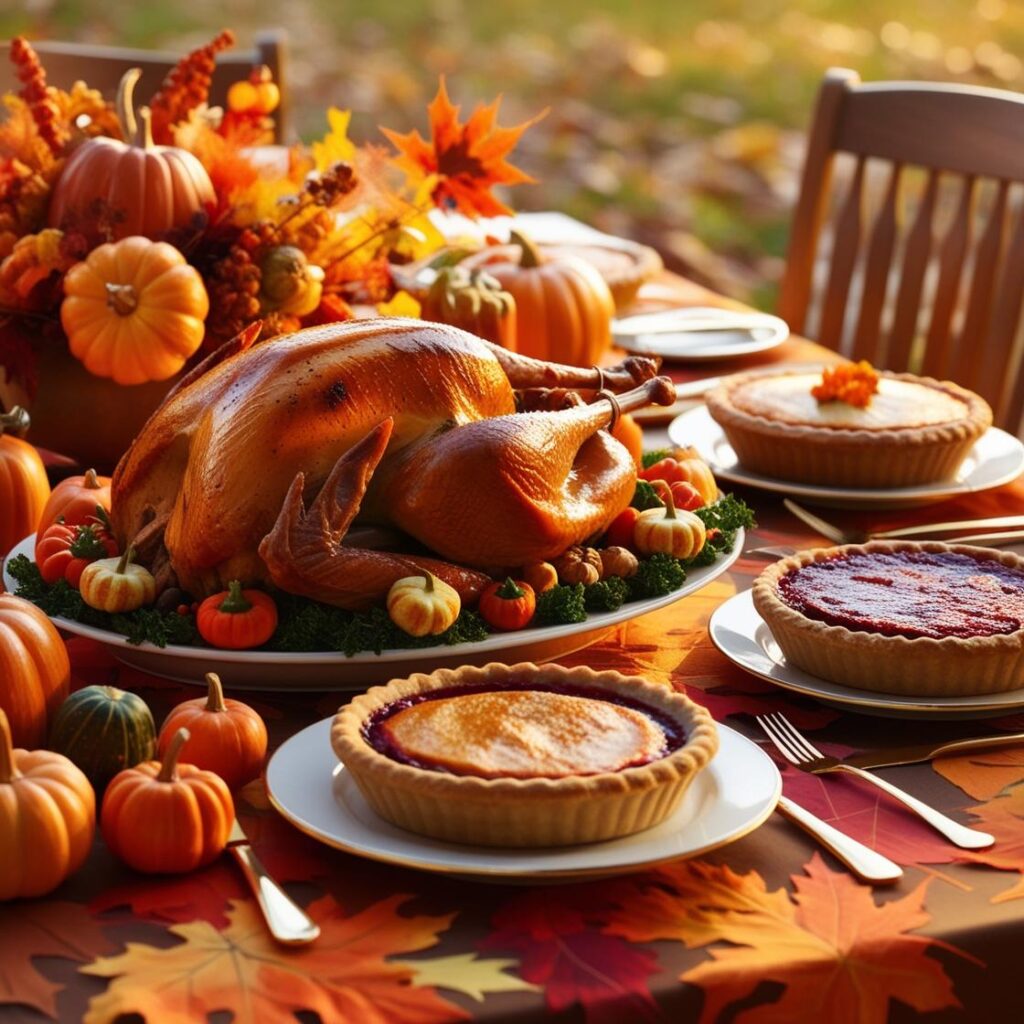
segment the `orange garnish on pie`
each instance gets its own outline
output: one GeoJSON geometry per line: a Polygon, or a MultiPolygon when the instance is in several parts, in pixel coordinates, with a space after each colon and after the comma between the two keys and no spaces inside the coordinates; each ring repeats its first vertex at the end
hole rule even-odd
{"type": "Polygon", "coordinates": [[[830,368],[823,368],[821,382],[810,389],[812,394],[820,403],[838,401],[860,408],[866,408],[878,389],[879,373],[866,361],[862,360],[855,364],[845,364],[830,368]]]}

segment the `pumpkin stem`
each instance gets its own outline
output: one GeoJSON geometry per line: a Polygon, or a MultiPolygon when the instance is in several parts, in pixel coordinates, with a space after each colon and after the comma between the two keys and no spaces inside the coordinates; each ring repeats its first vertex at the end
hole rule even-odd
{"type": "Polygon", "coordinates": [[[124,74],[119,82],[115,104],[116,113],[125,141],[131,144],[137,144],[137,132],[138,128],[133,105],[133,95],[135,87],[141,77],[142,73],[141,68],[130,68],[124,74]]]}
{"type": "Polygon", "coordinates": [[[234,614],[247,612],[253,607],[243,594],[240,581],[233,580],[229,582],[228,594],[218,607],[218,611],[234,614]]]}
{"type": "Polygon", "coordinates": [[[0,707],[0,784],[9,783],[19,777],[20,773],[15,764],[12,737],[9,723],[6,713],[0,707]]]}
{"type": "Polygon", "coordinates": [[[520,246],[521,250],[520,266],[527,269],[539,267],[543,262],[543,258],[537,245],[531,240],[513,228],[510,232],[510,241],[520,246]]]}
{"type": "Polygon", "coordinates": [[[175,733],[163,758],[160,770],[156,778],[159,782],[177,782],[177,767],[181,749],[191,736],[187,728],[181,727],[175,733]]]}
{"type": "Polygon", "coordinates": [[[663,518],[667,520],[673,520],[677,519],[676,509],[674,503],[674,502],[670,487],[666,492],[664,497],[666,508],[666,510],[663,518]]]}
{"type": "Polygon", "coordinates": [[[86,489],[100,489],[100,483],[95,469],[89,468],[84,474],[82,487],[86,489]]]}
{"type": "Polygon", "coordinates": [[[204,709],[209,712],[223,712],[227,710],[224,699],[222,685],[219,676],[215,673],[210,672],[204,676],[208,685],[208,699],[204,709]]]}
{"type": "Polygon", "coordinates": [[[434,578],[432,574],[428,572],[424,573],[425,583],[424,591],[431,594],[434,590],[434,578]]]}
{"type": "Polygon", "coordinates": [[[138,298],[134,288],[131,284],[126,284],[110,282],[106,282],[105,287],[107,295],[107,305],[116,313],[121,316],[128,316],[134,312],[138,304],[138,298]]]}
{"type": "Polygon", "coordinates": [[[15,436],[23,436],[29,428],[30,424],[29,414],[23,407],[15,405],[6,413],[0,414],[0,437],[5,433],[15,436]]]}
{"type": "Polygon", "coordinates": [[[129,565],[131,564],[135,556],[135,547],[130,545],[122,555],[115,570],[117,574],[125,574],[129,565]]]}
{"type": "Polygon", "coordinates": [[[140,107],[139,116],[142,122],[141,141],[142,149],[149,150],[154,148],[154,143],[152,131],[152,120],[151,111],[148,106],[140,107]]]}
{"type": "Polygon", "coordinates": [[[511,576],[505,578],[503,585],[495,591],[495,595],[500,598],[508,600],[515,600],[521,598],[525,595],[525,591],[521,588],[511,576]]]}

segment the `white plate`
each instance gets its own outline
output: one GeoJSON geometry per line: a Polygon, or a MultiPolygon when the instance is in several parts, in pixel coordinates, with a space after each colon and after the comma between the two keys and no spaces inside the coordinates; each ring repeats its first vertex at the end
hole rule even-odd
{"type": "MultiPolygon", "coordinates": [[[[583,623],[530,628],[514,632],[494,634],[479,642],[420,649],[395,649],[376,654],[367,651],[350,657],[338,652],[298,653],[223,650],[172,645],[162,648],[149,644],[132,645],[121,635],[60,617],[51,619],[64,632],[101,641],[121,662],[158,676],[191,683],[203,683],[205,672],[218,671],[229,689],[320,691],[360,689],[417,672],[430,672],[437,668],[481,665],[491,662],[546,661],[586,647],[606,634],[614,626],[664,607],[698,591],[727,570],[743,550],[744,532],[740,530],[732,552],[718,558],[712,566],[691,569],[682,588],[661,597],[625,604],[614,612],[590,614],[583,623]]],[[[10,551],[8,558],[21,554],[33,558],[34,535],[23,540],[10,551]]],[[[13,594],[17,586],[4,565],[3,586],[13,594]]]]}
{"type": "Polygon", "coordinates": [[[615,345],[634,353],[660,356],[671,361],[692,362],[728,359],[765,351],[781,345],[789,336],[789,326],[780,318],[766,314],[751,314],[713,307],[685,307],[639,314],[615,320],[612,326],[615,345]],[[687,330],[687,322],[731,319],[739,315],[757,317],[757,326],[730,331],[722,330],[687,330]],[[669,324],[680,327],[678,331],[668,331],[664,328],[669,324]]]}
{"type": "Polygon", "coordinates": [[[669,426],[669,437],[674,444],[681,446],[693,445],[710,465],[716,477],[740,485],[769,490],[816,504],[846,508],[911,507],[933,503],[960,495],[983,491],[1003,485],[1017,478],[1024,470],[1024,443],[999,428],[990,428],[974,445],[953,479],[932,484],[879,490],[827,487],[791,482],[763,476],[744,469],[720,426],[711,416],[706,406],[700,406],[677,417],[669,426]]]}
{"type": "Polygon", "coordinates": [[[1024,707],[1024,689],[992,694],[957,697],[917,697],[860,690],[816,677],[788,663],[767,625],[754,606],[751,590],[746,590],[733,596],[717,607],[709,622],[709,632],[714,645],[735,665],[754,675],[783,688],[851,711],[887,717],[958,719],[1010,714],[1024,707]]]}
{"type": "Polygon", "coordinates": [[[329,741],[331,719],[325,719],[294,735],[279,748],[268,765],[266,779],[269,798],[280,813],[300,830],[335,848],[380,861],[424,870],[468,876],[481,880],[584,878],[630,872],[673,859],[697,855],[731,842],[753,831],[773,812],[781,790],[781,778],[773,761],[755,744],[727,726],[719,725],[720,749],[707,768],[693,780],[678,811],[659,826],[623,839],[589,845],[536,850],[480,847],[450,843],[418,835],[389,824],[372,811],[349,774],[337,760],[329,741]]]}

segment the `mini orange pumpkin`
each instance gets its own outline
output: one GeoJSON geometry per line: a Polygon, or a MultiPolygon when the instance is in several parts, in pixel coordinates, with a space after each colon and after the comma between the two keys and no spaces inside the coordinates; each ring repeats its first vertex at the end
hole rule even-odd
{"type": "Polygon", "coordinates": [[[13,749],[8,717],[0,708],[0,876],[0,901],[41,896],[51,891],[81,866],[90,851],[95,831],[95,794],[85,775],[65,756],[45,750],[13,749]]]}
{"type": "Polygon", "coordinates": [[[117,111],[126,143],[102,135],[83,142],[71,154],[54,188],[48,215],[50,227],[72,227],[97,238],[101,217],[108,238],[120,239],[134,234],[157,240],[174,229],[198,228],[207,207],[217,201],[211,179],[199,159],[182,148],[153,145],[149,109],[141,108],[141,132],[132,105],[132,94],[142,71],[134,67],[122,77],[117,96],[117,111]]]}
{"type": "Polygon", "coordinates": [[[94,469],[89,468],[83,476],[70,477],[57,484],[46,503],[36,525],[37,533],[41,534],[59,518],[65,525],[74,526],[86,524],[95,521],[97,505],[109,513],[111,505],[111,478],[98,476],[94,469]]]}
{"type": "Polygon", "coordinates": [[[517,262],[504,255],[508,249],[486,250],[467,259],[464,265],[484,267],[515,300],[517,321],[517,349],[521,354],[542,359],[583,366],[595,365],[611,343],[611,322],[614,312],[614,301],[606,283],[596,268],[583,260],[569,255],[545,259],[534,244],[517,232],[512,232],[510,240],[520,248],[517,262]]]}
{"type": "Polygon", "coordinates": [[[66,648],[57,631],[45,614],[30,602],[10,594],[0,594],[0,708],[6,711],[15,744],[29,748],[41,747],[45,742],[49,723],[68,694],[70,679],[70,664],[66,648]]]}
{"type": "Polygon", "coordinates": [[[167,379],[177,373],[202,342],[210,303],[200,274],[173,245],[133,236],[99,246],[70,269],[64,280],[65,297],[61,305],[61,320],[71,352],[93,374],[126,386],[167,379]]]}
{"type": "Polygon", "coordinates": [[[268,741],[266,726],[256,711],[240,701],[224,698],[220,678],[214,673],[207,673],[208,696],[178,704],[170,713],[161,727],[158,743],[158,753],[163,756],[179,728],[186,727],[191,735],[188,752],[192,764],[216,772],[233,791],[260,775],[266,754],[268,741]]]}
{"type": "Polygon", "coordinates": [[[197,629],[204,640],[214,647],[239,650],[257,647],[267,642],[275,632],[278,620],[276,604],[270,595],[255,589],[242,589],[240,581],[230,581],[228,590],[208,597],[201,604],[196,614],[197,629]]]}
{"type": "Polygon", "coordinates": [[[225,848],[234,821],[234,804],[229,789],[218,775],[189,764],[177,763],[182,749],[189,737],[188,729],[180,728],[172,739],[161,762],[149,761],[120,772],[108,785],[101,808],[101,829],[105,841],[112,852],[131,867],[146,873],[175,873],[193,870],[213,861],[225,848]]]}
{"type": "Polygon", "coordinates": [[[628,414],[621,414],[610,432],[630,453],[639,471],[642,467],[643,447],[643,430],[633,417],[628,414]]]}
{"type": "Polygon", "coordinates": [[[29,428],[28,414],[21,407],[15,407],[8,413],[0,414],[0,526],[0,558],[19,541],[33,532],[50,496],[50,488],[43,462],[33,446],[15,436],[29,428]]]}

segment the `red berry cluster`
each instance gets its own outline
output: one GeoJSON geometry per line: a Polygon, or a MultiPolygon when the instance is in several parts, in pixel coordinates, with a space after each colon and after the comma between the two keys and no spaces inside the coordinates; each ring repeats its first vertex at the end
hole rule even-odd
{"type": "Polygon", "coordinates": [[[171,144],[173,126],[186,119],[191,111],[207,101],[217,54],[233,46],[235,41],[234,33],[225,29],[208,44],[193,51],[180,60],[168,75],[151,102],[153,139],[159,144],[171,144]]]}
{"type": "Polygon", "coordinates": [[[54,155],[59,155],[66,140],[66,133],[59,121],[59,109],[53,97],[52,90],[46,85],[46,73],[35,50],[23,36],[12,39],[10,46],[10,57],[15,67],[17,77],[23,86],[19,94],[28,105],[39,134],[54,155]]]}

